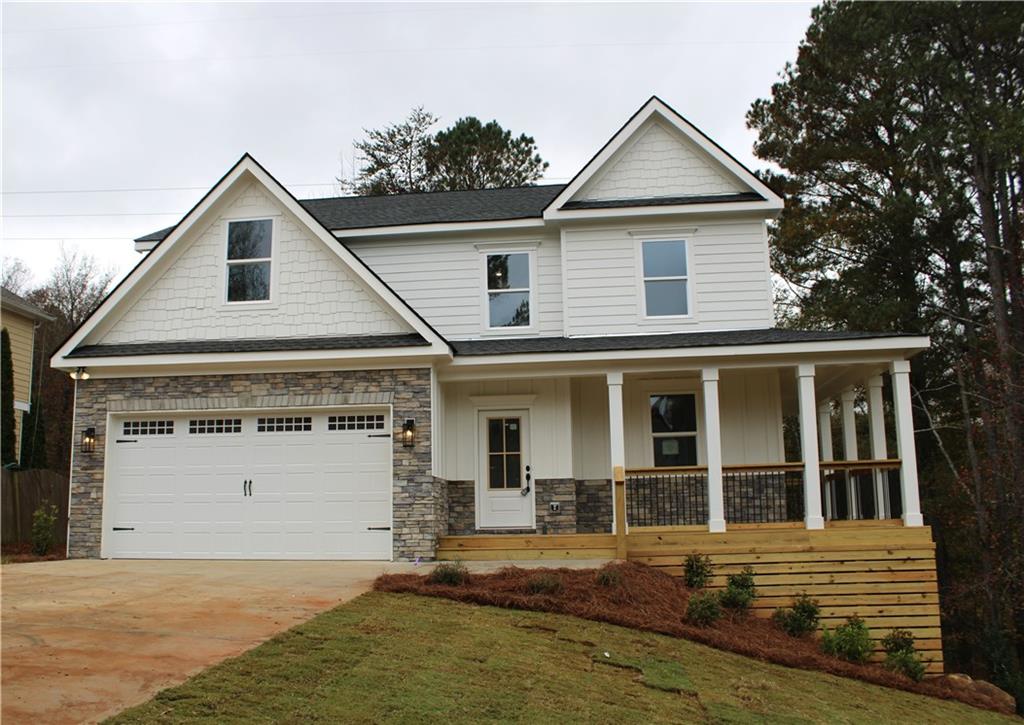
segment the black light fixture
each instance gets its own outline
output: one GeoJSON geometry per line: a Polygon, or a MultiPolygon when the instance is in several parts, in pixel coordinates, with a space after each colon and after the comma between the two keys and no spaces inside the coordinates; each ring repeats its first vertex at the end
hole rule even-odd
{"type": "Polygon", "coordinates": [[[81,441],[81,451],[84,453],[90,453],[95,450],[96,438],[96,429],[93,427],[89,427],[82,430],[81,441]]]}
{"type": "Polygon", "coordinates": [[[72,379],[77,380],[87,380],[90,376],[84,367],[78,367],[75,371],[69,374],[72,379]]]}
{"type": "Polygon", "coordinates": [[[416,426],[414,418],[406,418],[402,427],[402,445],[407,448],[411,448],[415,445],[416,431],[416,426]]]}

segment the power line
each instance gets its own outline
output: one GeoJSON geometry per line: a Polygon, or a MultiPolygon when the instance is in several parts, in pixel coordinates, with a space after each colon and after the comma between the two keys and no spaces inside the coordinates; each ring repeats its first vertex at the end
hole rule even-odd
{"type": "MultiPolygon", "coordinates": [[[[94,189],[54,189],[1,191],[2,195],[33,195],[56,194],[92,193],[116,193],[139,192],[186,191],[207,191],[210,186],[194,186],[192,187],[137,187],[94,189]]],[[[321,182],[317,183],[285,184],[285,188],[302,187],[335,186],[338,182],[321,182]]]]}
{"type": "Polygon", "coordinates": [[[115,213],[58,213],[36,214],[6,214],[0,215],[3,218],[40,218],[63,217],[116,217],[157,216],[182,216],[184,212],[133,212],[129,213],[121,212],[115,213]]]}

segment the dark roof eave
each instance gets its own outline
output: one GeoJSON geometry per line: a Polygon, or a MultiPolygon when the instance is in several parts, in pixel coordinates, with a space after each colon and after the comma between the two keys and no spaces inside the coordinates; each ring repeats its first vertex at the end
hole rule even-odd
{"type": "Polygon", "coordinates": [[[313,351],[319,350],[330,351],[380,349],[390,349],[408,347],[429,347],[430,343],[418,333],[406,334],[332,337],[239,339],[235,340],[203,340],[139,343],[83,345],[76,348],[68,354],[67,358],[134,357],[148,355],[170,355],[215,353],[220,354],[264,352],[313,351]]]}
{"type": "Polygon", "coordinates": [[[753,202],[767,201],[763,196],[755,192],[743,192],[734,194],[677,196],[673,197],[651,197],[639,199],[589,200],[571,201],[561,206],[560,210],[574,210],[637,207],[670,206],[739,202],[753,202]]]}

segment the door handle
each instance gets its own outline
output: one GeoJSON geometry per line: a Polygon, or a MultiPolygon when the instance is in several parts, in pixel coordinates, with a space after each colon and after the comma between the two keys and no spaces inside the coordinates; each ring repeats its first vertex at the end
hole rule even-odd
{"type": "Polygon", "coordinates": [[[253,483],[252,479],[248,479],[248,494],[251,498],[252,494],[252,484],[253,483]]]}
{"type": "Polygon", "coordinates": [[[528,464],[525,468],[525,480],[526,484],[525,488],[521,489],[521,495],[525,497],[530,493],[531,489],[531,472],[530,474],[531,468],[528,464]]]}
{"type": "Polygon", "coordinates": [[[243,480],[243,497],[247,496],[247,485],[248,481],[247,480],[243,480]]]}

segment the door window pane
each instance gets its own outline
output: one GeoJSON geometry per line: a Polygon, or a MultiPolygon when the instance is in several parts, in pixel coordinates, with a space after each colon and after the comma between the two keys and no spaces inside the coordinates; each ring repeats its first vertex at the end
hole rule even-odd
{"type": "Polygon", "coordinates": [[[658,281],[645,281],[646,307],[646,315],[651,316],[661,316],[684,315],[688,314],[687,289],[687,280],[662,280],[658,281]]]}
{"type": "Polygon", "coordinates": [[[272,220],[255,220],[249,221],[230,222],[228,229],[228,260],[270,258],[271,254],[272,220]]]}
{"type": "Polygon", "coordinates": [[[520,427],[518,418],[509,418],[504,420],[505,436],[505,450],[508,452],[513,452],[517,453],[521,451],[520,444],[520,427]]]}
{"type": "Polygon", "coordinates": [[[258,262],[256,263],[234,264],[228,265],[228,287],[227,298],[229,302],[246,301],[257,301],[270,300],[270,262],[258,262]]]}
{"type": "Polygon", "coordinates": [[[491,454],[489,457],[489,476],[488,483],[490,488],[503,488],[505,485],[505,477],[504,462],[505,456],[501,454],[491,454]]]}
{"type": "Polygon", "coordinates": [[[505,478],[506,487],[511,488],[517,488],[521,486],[521,457],[517,454],[511,454],[505,456],[506,471],[505,478]]]}
{"type": "Polygon", "coordinates": [[[681,241],[649,241],[643,243],[643,274],[644,278],[657,277],[686,277],[687,273],[685,242],[681,241]]]}
{"type": "Polygon", "coordinates": [[[654,395],[650,397],[652,432],[656,433],[669,432],[697,432],[696,417],[695,396],[691,394],[677,394],[675,395],[654,395]]]}
{"type": "Polygon", "coordinates": [[[489,452],[494,453],[499,453],[504,452],[503,423],[503,419],[497,418],[488,420],[488,440],[489,452]]]}

